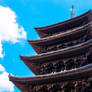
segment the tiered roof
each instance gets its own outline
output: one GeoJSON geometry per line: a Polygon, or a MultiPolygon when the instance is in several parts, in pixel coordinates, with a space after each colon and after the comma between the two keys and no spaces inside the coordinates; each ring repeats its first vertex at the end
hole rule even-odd
{"type": "Polygon", "coordinates": [[[36,56],[20,56],[24,63],[28,66],[30,70],[33,70],[31,71],[38,75],[40,74],[40,70],[39,72],[40,68],[40,63],[53,62],[54,60],[68,58],[80,55],[80,54],[88,52],[90,46],[91,48],[92,46],[92,39],[88,41],[75,46],[74,46],[67,48],[60,50],[62,49],[59,50],[47,53],[35,55],[36,56]]]}
{"type": "MultiPolygon", "coordinates": [[[[92,59],[91,61],[92,55],[92,15],[92,11],[90,10],[84,14],[74,18],[67,20],[63,22],[57,23],[53,25],[47,26],[45,27],[35,28],[41,38],[42,39],[36,40],[29,40],[29,42],[38,54],[39,55],[31,56],[20,56],[20,57],[23,61],[36,76],[34,77],[27,77],[21,78],[14,76],[9,75],[10,81],[11,81],[23,92],[50,92],[51,88],[58,83],[58,85],[61,85],[59,91],[57,92],[60,92],[62,86],[62,90],[66,90],[65,87],[65,85],[71,83],[75,85],[79,85],[80,81],[82,82],[86,80],[85,84],[86,86],[88,82],[89,84],[89,78],[91,82],[92,80],[91,78],[92,74],[92,59]],[[48,88],[44,91],[44,86],[48,88]]],[[[72,91],[75,92],[80,92],[78,91],[72,91]]],[[[64,92],[68,92],[66,91],[61,91],[64,92]]]]}

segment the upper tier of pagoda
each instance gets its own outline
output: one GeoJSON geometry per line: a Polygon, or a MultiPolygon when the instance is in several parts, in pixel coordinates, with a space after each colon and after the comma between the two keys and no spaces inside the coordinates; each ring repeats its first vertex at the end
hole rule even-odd
{"type": "Polygon", "coordinates": [[[88,39],[92,38],[92,30],[91,32],[92,28],[92,22],[89,22],[89,23],[79,27],[69,30],[65,32],[62,32],[58,34],[51,36],[43,38],[36,40],[28,40],[31,45],[38,54],[44,53],[57,50],[67,48],[65,47],[69,47],[83,42],[88,40],[88,39]]]}
{"type": "Polygon", "coordinates": [[[42,38],[53,35],[58,34],[58,33],[67,31],[67,30],[75,28],[83,25],[86,24],[92,20],[92,11],[91,10],[87,12],[86,13],[81,15],[77,17],[75,17],[71,19],[67,20],[63,22],[57,23],[49,26],[43,27],[38,27],[40,28],[35,27],[35,29],[41,38],[42,38]]]}
{"type": "Polygon", "coordinates": [[[88,87],[91,87],[91,85],[89,85],[92,81],[92,64],[90,65],[88,65],[84,67],[79,68],[72,70],[62,72],[50,74],[45,75],[41,75],[34,77],[27,77],[21,78],[14,76],[9,75],[11,76],[9,76],[10,80],[11,81],[23,92],[58,92],[56,91],[65,92],[80,92],[80,91],[83,92],[92,92],[87,90],[92,90],[88,87]],[[80,88],[81,85],[82,89],[81,89],[80,88]],[[85,88],[86,88],[88,89],[83,89],[85,88]],[[72,90],[74,91],[71,91],[72,90]]]}

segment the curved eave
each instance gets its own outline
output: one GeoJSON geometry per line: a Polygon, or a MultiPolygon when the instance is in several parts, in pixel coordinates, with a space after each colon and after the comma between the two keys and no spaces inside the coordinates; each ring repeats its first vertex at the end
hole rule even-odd
{"type": "Polygon", "coordinates": [[[70,70],[63,72],[56,73],[43,75],[39,75],[34,77],[26,77],[22,78],[24,77],[20,78],[22,77],[18,78],[20,77],[9,76],[10,82],[11,80],[14,84],[18,84],[15,86],[20,87],[22,87],[20,86],[25,85],[26,87],[26,83],[28,85],[36,85],[34,86],[38,85],[47,84],[59,82],[64,82],[69,81],[67,82],[72,81],[80,80],[90,77],[88,78],[92,77],[92,64],[88,65],[87,65],[83,67],[71,70],[70,70]]]}
{"type": "Polygon", "coordinates": [[[88,29],[92,28],[92,22],[91,22],[87,24],[77,28],[75,28],[72,30],[67,31],[59,34],[48,37],[39,39],[37,40],[28,40],[29,44],[31,44],[31,45],[38,54],[42,53],[40,52],[41,50],[41,46],[44,46],[44,45],[46,46],[50,43],[51,44],[52,43],[56,44],[53,42],[56,42],[54,41],[60,38],[61,38],[61,42],[62,41],[68,38],[69,40],[69,38],[67,37],[72,36],[71,38],[75,38],[77,36],[73,36],[74,34],[78,36],[79,36],[79,34],[83,33],[85,29],[86,29],[90,28],[88,29]],[[41,45],[41,44],[42,44],[43,45],[41,45]]]}
{"type": "MultiPolygon", "coordinates": [[[[67,54],[76,53],[79,51],[79,52],[83,51],[83,48],[85,52],[86,49],[84,48],[87,48],[91,46],[92,46],[92,39],[89,40],[80,44],[74,46],[68,47],[67,48],[54,51],[41,54],[40,54],[33,56],[20,56],[22,60],[26,61],[26,60],[31,62],[34,63],[38,62],[38,60],[43,60],[45,58],[46,60],[47,57],[51,59],[50,57],[57,56],[60,55],[63,59],[63,57],[67,57],[67,54]]],[[[55,58],[56,57],[54,57],[54,58],[55,58]]]]}
{"type": "Polygon", "coordinates": [[[43,32],[47,31],[49,31],[47,30],[53,28],[54,29],[56,27],[64,25],[67,23],[75,21],[80,19],[86,16],[88,16],[89,17],[91,13],[92,15],[92,11],[90,9],[89,11],[79,16],[75,17],[71,19],[69,19],[65,21],[59,23],[53,24],[49,26],[41,27],[36,27],[34,28],[42,39],[45,35],[46,36],[47,35],[43,32]]]}

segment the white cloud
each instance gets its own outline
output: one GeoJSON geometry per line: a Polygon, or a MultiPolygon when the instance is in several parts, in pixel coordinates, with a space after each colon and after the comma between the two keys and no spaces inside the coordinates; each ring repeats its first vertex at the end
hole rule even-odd
{"type": "Polygon", "coordinates": [[[7,41],[14,43],[18,42],[22,39],[26,39],[26,33],[23,27],[20,26],[16,21],[16,15],[10,8],[6,7],[0,6],[0,57],[2,58],[3,57],[2,50],[3,52],[2,43],[1,45],[2,41],[6,41],[9,42],[7,41]]]}
{"type": "Polygon", "coordinates": [[[0,72],[4,72],[5,70],[5,69],[0,63],[0,72]]]}
{"type": "Polygon", "coordinates": [[[8,76],[9,74],[6,72],[2,72],[4,73],[0,74],[0,92],[9,91],[9,92],[13,92],[14,91],[14,87],[13,83],[10,82],[8,76]]]}
{"type": "Polygon", "coordinates": [[[14,87],[13,83],[9,81],[9,79],[8,75],[9,75],[6,71],[4,67],[0,64],[0,74],[1,72],[0,77],[0,92],[5,92],[6,91],[10,92],[14,92],[14,87]]]}

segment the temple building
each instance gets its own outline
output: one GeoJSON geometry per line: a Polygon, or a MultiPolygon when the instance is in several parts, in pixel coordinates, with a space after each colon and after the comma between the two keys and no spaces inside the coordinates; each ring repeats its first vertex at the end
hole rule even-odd
{"type": "Polygon", "coordinates": [[[9,75],[9,79],[18,87],[21,92],[92,92],[92,12],[90,9],[89,11],[79,16],[75,17],[72,16],[72,18],[63,22],[58,23],[51,25],[43,27],[35,27],[35,29],[39,35],[40,37],[40,39],[36,40],[28,40],[29,43],[37,53],[37,55],[31,56],[20,56],[21,59],[35,75],[34,77],[20,77],[9,75]]]}

